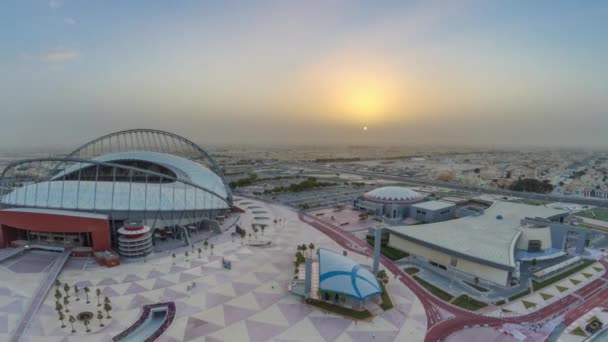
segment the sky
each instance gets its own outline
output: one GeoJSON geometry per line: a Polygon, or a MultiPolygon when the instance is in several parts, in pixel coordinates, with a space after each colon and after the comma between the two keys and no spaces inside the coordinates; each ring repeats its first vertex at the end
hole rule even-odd
{"type": "Polygon", "coordinates": [[[354,1],[164,1],[4,0],[0,12],[0,147],[75,146],[102,135],[129,128],[156,128],[178,133],[203,144],[379,144],[406,145],[410,144],[504,146],[608,147],[608,1],[354,1]]]}

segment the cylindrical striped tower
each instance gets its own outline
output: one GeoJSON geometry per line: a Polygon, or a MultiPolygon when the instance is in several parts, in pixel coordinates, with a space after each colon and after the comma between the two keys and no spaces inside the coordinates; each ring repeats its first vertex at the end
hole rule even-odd
{"type": "Polygon", "coordinates": [[[119,235],[118,242],[119,252],[122,256],[130,258],[143,257],[149,254],[152,250],[152,236],[150,227],[145,225],[140,221],[130,221],[125,223],[125,225],[118,230],[119,235]]]}

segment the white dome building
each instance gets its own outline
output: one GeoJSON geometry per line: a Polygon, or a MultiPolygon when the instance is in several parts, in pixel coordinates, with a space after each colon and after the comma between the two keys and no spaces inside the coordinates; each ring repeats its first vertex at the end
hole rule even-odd
{"type": "Polygon", "coordinates": [[[396,186],[388,186],[375,189],[364,194],[354,201],[354,208],[382,217],[383,221],[393,224],[396,224],[411,216],[411,207],[412,205],[426,201],[427,197],[409,188],[396,186]]]}

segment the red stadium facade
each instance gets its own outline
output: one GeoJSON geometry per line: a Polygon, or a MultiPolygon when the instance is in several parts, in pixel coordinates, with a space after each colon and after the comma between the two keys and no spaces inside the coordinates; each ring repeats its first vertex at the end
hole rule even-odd
{"type": "Polygon", "coordinates": [[[6,209],[0,211],[0,244],[5,248],[18,241],[28,241],[36,244],[36,238],[47,237],[42,240],[56,240],[67,237],[78,239],[77,243],[82,243],[81,239],[86,241],[86,245],[90,246],[94,252],[111,250],[109,218],[105,215],[76,212],[46,210],[42,211],[33,209],[23,210],[6,209]],[[31,237],[26,240],[26,236],[31,237]]]}

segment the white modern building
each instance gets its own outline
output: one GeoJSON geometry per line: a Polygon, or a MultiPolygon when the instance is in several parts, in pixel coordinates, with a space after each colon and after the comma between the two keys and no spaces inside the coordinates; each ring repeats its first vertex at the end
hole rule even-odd
{"type": "Polygon", "coordinates": [[[514,275],[518,274],[518,259],[547,258],[564,254],[566,230],[573,226],[562,225],[569,212],[540,206],[497,201],[488,208],[478,214],[447,221],[422,225],[400,226],[389,226],[385,228],[389,235],[389,246],[409,253],[415,257],[445,270],[457,271],[504,286],[508,285],[514,275]]]}

